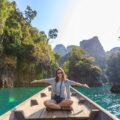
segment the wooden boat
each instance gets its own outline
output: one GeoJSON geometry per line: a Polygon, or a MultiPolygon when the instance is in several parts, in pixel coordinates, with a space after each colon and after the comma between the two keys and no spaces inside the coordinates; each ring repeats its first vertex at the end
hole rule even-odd
{"type": "Polygon", "coordinates": [[[61,110],[57,111],[47,111],[43,103],[46,100],[50,99],[51,93],[50,95],[51,89],[50,91],[50,86],[47,87],[33,96],[28,99],[22,103],[20,105],[16,106],[14,110],[11,110],[4,114],[0,117],[0,120],[118,120],[118,118],[117,118],[113,115],[98,105],[78,91],[72,87],[71,88],[72,97],[71,97],[73,101],[73,106],[72,104],[73,110],[71,111],[65,111],[61,110]]]}

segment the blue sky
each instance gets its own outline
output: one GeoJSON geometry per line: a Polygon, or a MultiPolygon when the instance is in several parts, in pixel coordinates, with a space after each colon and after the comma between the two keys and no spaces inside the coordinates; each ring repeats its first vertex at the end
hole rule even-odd
{"type": "Polygon", "coordinates": [[[22,11],[26,10],[27,5],[31,6],[32,9],[37,11],[37,17],[32,21],[32,25],[36,27],[41,31],[45,31],[47,35],[48,30],[53,28],[57,28],[59,32],[57,39],[53,40],[51,40],[50,43],[53,49],[57,44],[64,44],[66,48],[69,45],[79,45],[80,41],[89,39],[93,37],[94,36],[98,36],[99,39],[105,50],[106,52],[114,47],[120,47],[120,41],[117,36],[120,36],[120,4],[120,0],[15,0],[17,4],[17,7],[22,11]]]}
{"type": "Polygon", "coordinates": [[[62,16],[64,13],[67,5],[69,4],[70,0],[15,0],[17,4],[17,7],[22,11],[24,11],[26,8],[28,4],[32,9],[37,11],[37,17],[32,21],[32,25],[36,27],[41,31],[44,30],[46,32],[48,32],[48,30],[53,28],[57,28],[60,21],[62,17],[62,16]]]}

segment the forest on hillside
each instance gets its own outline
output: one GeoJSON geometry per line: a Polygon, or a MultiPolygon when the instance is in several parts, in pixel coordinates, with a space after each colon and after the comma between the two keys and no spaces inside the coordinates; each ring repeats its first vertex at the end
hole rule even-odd
{"type": "Polygon", "coordinates": [[[49,77],[52,73],[56,65],[55,63],[56,61],[55,57],[50,45],[49,46],[48,42],[51,36],[52,37],[54,38],[57,32],[56,30],[51,30],[49,31],[53,31],[49,33],[49,39],[47,36],[43,31],[40,31],[36,28],[31,25],[32,20],[36,17],[37,13],[34,9],[33,11],[28,5],[24,13],[22,12],[17,8],[16,7],[16,3],[14,2],[10,2],[7,0],[1,0],[0,3],[0,74],[1,78],[0,78],[3,83],[3,80],[8,87],[13,86],[13,82],[16,85],[20,84],[24,84],[23,85],[28,83],[35,78],[38,79],[44,77],[49,77]]]}
{"type": "MultiPolygon", "coordinates": [[[[40,31],[36,28],[32,26],[32,22],[37,15],[37,11],[33,10],[30,6],[27,6],[26,11],[22,12],[16,7],[16,3],[14,2],[10,2],[7,0],[1,0],[0,3],[0,87],[8,87],[25,86],[29,86],[31,81],[34,79],[39,79],[44,78],[53,77],[55,73],[55,69],[60,65],[60,57],[59,55],[54,53],[49,42],[50,39],[55,39],[57,36],[58,30],[56,29],[50,29],[48,35],[47,33],[46,35],[44,31],[40,31]]],[[[84,83],[86,83],[91,86],[97,85],[101,85],[101,81],[102,71],[100,67],[98,65],[94,64],[95,59],[93,57],[87,56],[86,55],[84,50],[79,48],[73,48],[72,50],[67,56],[62,66],[70,79],[84,83]]],[[[116,58],[115,55],[110,58],[107,66],[105,71],[111,79],[109,80],[120,82],[119,75],[120,71],[116,72],[114,71],[119,69],[118,64],[120,58],[119,54],[116,58]],[[112,67],[115,65],[116,63],[116,67],[112,67]],[[113,80],[116,79],[118,80],[113,80]]]]}

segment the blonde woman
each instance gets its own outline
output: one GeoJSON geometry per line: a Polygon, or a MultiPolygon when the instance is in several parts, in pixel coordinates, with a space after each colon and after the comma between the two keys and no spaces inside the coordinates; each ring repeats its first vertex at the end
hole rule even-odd
{"type": "Polygon", "coordinates": [[[71,106],[73,102],[70,98],[70,87],[71,85],[75,86],[73,85],[77,86],[81,86],[89,88],[87,84],[82,84],[74,81],[68,80],[64,71],[62,68],[58,68],[56,71],[56,73],[55,78],[45,79],[39,80],[35,80],[31,82],[32,84],[35,83],[41,83],[46,82],[52,85],[52,89],[51,100],[44,101],[44,106],[45,104],[46,108],[51,109],[56,109],[67,108],[71,106]]]}

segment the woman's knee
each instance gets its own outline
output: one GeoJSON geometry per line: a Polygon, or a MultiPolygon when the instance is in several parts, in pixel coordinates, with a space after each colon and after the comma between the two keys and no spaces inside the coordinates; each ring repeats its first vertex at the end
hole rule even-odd
{"type": "Polygon", "coordinates": [[[56,103],[56,102],[52,100],[46,100],[45,102],[44,100],[44,105],[47,106],[54,103],[55,105],[56,103]]]}
{"type": "Polygon", "coordinates": [[[63,105],[68,106],[69,106],[73,104],[73,101],[71,100],[67,100],[67,99],[63,101],[59,104],[65,106],[63,105]]]}
{"type": "Polygon", "coordinates": [[[46,101],[48,100],[44,101],[44,105],[47,106],[48,105],[48,101],[46,101]]]}

